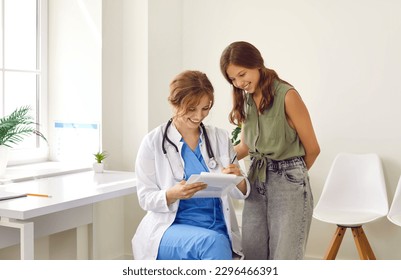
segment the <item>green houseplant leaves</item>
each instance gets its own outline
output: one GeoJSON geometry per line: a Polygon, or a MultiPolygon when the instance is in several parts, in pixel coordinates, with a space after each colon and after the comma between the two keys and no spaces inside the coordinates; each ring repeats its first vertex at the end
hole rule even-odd
{"type": "Polygon", "coordinates": [[[237,126],[232,130],[231,135],[231,141],[234,146],[238,145],[240,142],[240,138],[239,138],[241,131],[241,126],[239,126],[241,125],[237,126]]]}
{"type": "Polygon", "coordinates": [[[46,141],[48,141],[43,134],[38,130],[36,128],[38,124],[33,121],[33,117],[29,115],[31,108],[28,106],[23,106],[14,110],[10,115],[0,118],[0,145],[3,145],[9,147],[16,145],[24,140],[24,138],[33,134],[39,136],[46,141]]]}
{"type": "Polygon", "coordinates": [[[96,162],[98,163],[102,163],[102,161],[106,158],[107,158],[108,155],[107,154],[105,151],[101,151],[103,152],[98,152],[92,155],[96,156],[95,157],[96,162]]]}

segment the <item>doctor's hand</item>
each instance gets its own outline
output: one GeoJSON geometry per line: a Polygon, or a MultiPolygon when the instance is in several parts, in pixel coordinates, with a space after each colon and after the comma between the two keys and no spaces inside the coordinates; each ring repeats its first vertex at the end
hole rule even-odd
{"type": "Polygon", "coordinates": [[[222,173],[229,174],[233,174],[238,176],[242,176],[241,170],[240,169],[238,165],[234,164],[229,164],[226,168],[222,168],[222,173]]]}
{"type": "Polygon", "coordinates": [[[192,197],[195,193],[206,188],[207,186],[208,185],[202,182],[198,182],[190,184],[186,184],[186,180],[182,180],[181,182],[175,185],[167,190],[166,193],[167,204],[169,205],[175,202],[179,199],[188,199],[192,197]]]}
{"type": "MultiPolygon", "coordinates": [[[[241,172],[241,170],[238,165],[234,164],[229,164],[227,167],[222,169],[222,173],[229,174],[234,174],[238,176],[243,176],[241,172]]],[[[246,194],[247,188],[245,179],[244,178],[237,186],[237,188],[244,194],[246,194]]]]}

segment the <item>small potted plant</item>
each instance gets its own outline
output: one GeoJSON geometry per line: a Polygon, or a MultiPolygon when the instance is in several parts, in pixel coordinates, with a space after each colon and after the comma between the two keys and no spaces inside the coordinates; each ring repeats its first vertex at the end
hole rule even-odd
{"type": "Polygon", "coordinates": [[[24,138],[32,135],[36,135],[47,141],[45,137],[41,132],[36,129],[38,124],[33,121],[33,117],[29,115],[30,110],[31,110],[30,106],[23,106],[16,109],[9,115],[0,118],[0,176],[4,175],[8,160],[9,149],[17,145],[24,140],[24,138]]]}
{"type": "Polygon", "coordinates": [[[92,155],[96,156],[95,157],[95,162],[93,164],[93,168],[96,173],[102,173],[104,170],[104,162],[103,162],[107,157],[108,156],[106,152],[104,151],[100,152],[100,151],[92,155]]]}

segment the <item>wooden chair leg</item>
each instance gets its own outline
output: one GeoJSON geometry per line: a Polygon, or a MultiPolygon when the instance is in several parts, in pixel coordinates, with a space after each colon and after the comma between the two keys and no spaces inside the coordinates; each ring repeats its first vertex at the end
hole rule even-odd
{"type": "Polygon", "coordinates": [[[361,227],[359,231],[360,231],[360,235],[365,245],[366,250],[367,254],[369,260],[376,260],[376,258],[370,245],[370,244],[362,227],[361,227]]]}
{"type": "Polygon", "coordinates": [[[335,259],[342,241],[347,227],[337,226],[337,229],[334,235],[330,245],[328,249],[324,258],[326,260],[333,260],[335,259]]]}
{"type": "Polygon", "coordinates": [[[355,243],[360,259],[365,260],[369,259],[368,258],[365,246],[364,241],[360,235],[359,227],[356,227],[352,228],[352,231],[355,243]]]}
{"type": "Polygon", "coordinates": [[[361,225],[360,227],[356,227],[352,228],[352,231],[354,239],[360,258],[360,259],[365,260],[376,260],[376,258],[365,234],[361,225]]]}

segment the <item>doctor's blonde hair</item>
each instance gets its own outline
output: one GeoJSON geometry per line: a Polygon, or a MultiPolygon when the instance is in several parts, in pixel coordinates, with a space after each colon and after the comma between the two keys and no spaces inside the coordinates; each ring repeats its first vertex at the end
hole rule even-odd
{"type": "Polygon", "coordinates": [[[214,89],[206,74],[199,71],[188,70],[179,74],[174,78],[170,84],[170,94],[168,100],[172,106],[177,109],[178,114],[183,115],[187,113],[190,107],[194,107],[198,105],[202,97],[206,95],[210,101],[210,105],[209,109],[213,107],[214,101],[214,89]]]}

